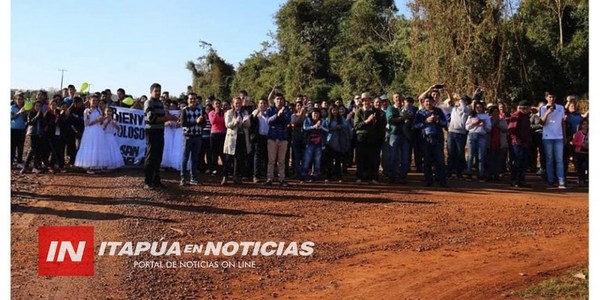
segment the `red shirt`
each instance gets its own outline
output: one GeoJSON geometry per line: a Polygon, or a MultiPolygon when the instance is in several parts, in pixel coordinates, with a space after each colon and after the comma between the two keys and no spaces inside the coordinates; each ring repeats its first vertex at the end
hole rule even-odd
{"type": "Polygon", "coordinates": [[[525,114],[518,111],[514,113],[510,116],[509,121],[508,127],[511,143],[514,144],[529,147],[531,143],[530,122],[529,114],[525,114]]]}

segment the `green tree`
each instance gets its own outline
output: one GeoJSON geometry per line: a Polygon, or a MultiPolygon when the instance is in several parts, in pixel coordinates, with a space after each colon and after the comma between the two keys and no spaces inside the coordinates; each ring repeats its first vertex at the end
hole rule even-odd
{"type": "Polygon", "coordinates": [[[335,88],[336,97],[340,92],[342,97],[347,97],[365,91],[371,91],[375,93],[381,93],[386,91],[391,87],[395,89],[404,89],[404,77],[405,71],[408,66],[406,62],[406,49],[408,38],[406,34],[406,20],[395,15],[397,11],[392,1],[358,0],[353,3],[349,12],[340,24],[341,30],[337,43],[330,51],[333,72],[339,75],[342,82],[340,87],[335,88]]]}
{"type": "Polygon", "coordinates": [[[211,45],[201,41],[201,47],[209,47],[207,54],[198,58],[196,62],[188,61],[186,65],[187,69],[191,71],[193,79],[191,90],[200,95],[207,97],[212,95],[225,100],[230,100],[231,96],[231,85],[233,81],[235,73],[233,65],[229,64],[220,57],[215,49],[213,49],[211,45]]]}
{"type": "Polygon", "coordinates": [[[339,81],[335,74],[331,72],[329,54],[329,50],[335,45],[339,31],[339,22],[350,8],[351,2],[344,0],[290,0],[281,7],[275,18],[278,26],[276,37],[282,57],[285,63],[283,67],[285,71],[284,83],[284,90],[287,95],[294,95],[300,93],[307,94],[312,98],[325,99],[333,83],[339,81]]]}
{"type": "Polygon", "coordinates": [[[232,90],[238,92],[245,89],[254,100],[262,99],[266,99],[273,85],[280,84],[283,82],[285,75],[285,65],[281,55],[274,53],[266,53],[266,50],[254,53],[244,60],[238,67],[232,83],[232,90]]]}
{"type": "Polygon", "coordinates": [[[435,83],[445,83],[454,91],[465,94],[472,92],[476,85],[486,88],[488,97],[492,100],[502,96],[503,86],[503,71],[506,66],[505,60],[507,52],[506,36],[503,31],[502,18],[505,7],[503,1],[495,0],[481,0],[450,2],[445,2],[430,0],[417,0],[410,3],[413,18],[412,23],[413,27],[411,45],[411,66],[408,76],[408,84],[414,90],[423,90],[435,83]]]}

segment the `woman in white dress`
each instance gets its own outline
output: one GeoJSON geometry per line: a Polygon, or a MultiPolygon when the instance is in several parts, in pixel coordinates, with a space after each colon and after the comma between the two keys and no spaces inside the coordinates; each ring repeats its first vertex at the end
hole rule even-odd
{"type": "Polygon", "coordinates": [[[177,125],[176,121],[170,121],[165,123],[164,136],[164,142],[163,155],[161,165],[162,168],[172,168],[173,145],[173,141],[175,136],[177,125]]]}
{"type": "Polygon", "coordinates": [[[124,162],[116,139],[115,134],[118,129],[117,121],[113,117],[113,109],[109,107],[105,107],[105,118],[102,124],[104,132],[105,144],[105,148],[106,152],[103,158],[103,168],[110,170],[116,169],[124,166],[124,162]]]}
{"type": "MultiPolygon", "coordinates": [[[[183,129],[180,122],[178,120],[173,137],[172,144],[172,150],[170,154],[169,167],[170,167],[178,171],[182,170],[181,169],[181,163],[183,156],[183,129]]],[[[189,169],[191,165],[191,161],[188,165],[189,169]]]]}
{"type": "MultiPolygon", "coordinates": [[[[164,134],[165,132],[163,156],[161,167],[177,170],[181,170],[181,162],[183,154],[183,130],[180,121],[170,121],[165,123],[165,127],[164,134]]],[[[169,114],[179,116],[180,113],[177,101],[170,101],[169,114]]]]}
{"type": "Polygon", "coordinates": [[[84,119],[85,129],[82,136],[81,144],[77,153],[75,162],[75,166],[87,169],[87,174],[95,174],[95,170],[101,169],[103,165],[103,156],[106,155],[104,141],[105,143],[104,132],[102,125],[104,117],[98,106],[98,101],[99,99],[97,95],[92,95],[90,101],[90,107],[84,111],[84,119]]]}

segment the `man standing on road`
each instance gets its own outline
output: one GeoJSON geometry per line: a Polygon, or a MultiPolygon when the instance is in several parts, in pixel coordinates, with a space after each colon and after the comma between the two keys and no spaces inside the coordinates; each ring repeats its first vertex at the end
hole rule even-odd
{"type": "MultiPolygon", "coordinates": [[[[269,126],[267,146],[268,154],[267,180],[264,185],[272,185],[274,177],[275,162],[278,166],[278,174],[280,185],[281,187],[289,186],[285,180],[285,171],[286,163],[285,161],[289,135],[288,126],[291,120],[291,112],[284,104],[284,100],[283,96],[280,92],[276,92],[273,104],[267,109],[267,121],[269,126]]],[[[269,104],[271,104],[271,99],[276,87],[274,87],[269,96],[269,104]]]]}
{"type": "Polygon", "coordinates": [[[144,102],[145,128],[146,149],[144,166],[145,180],[145,184],[144,188],[152,190],[156,188],[164,187],[160,181],[161,179],[159,173],[162,160],[164,144],[164,123],[168,121],[178,121],[177,116],[168,114],[168,110],[165,110],[163,104],[160,100],[161,90],[161,85],[157,83],[153,83],[150,88],[150,99],[144,102]]]}
{"type": "Polygon", "coordinates": [[[371,95],[367,92],[363,92],[361,98],[363,107],[359,108],[354,117],[356,133],[357,137],[356,152],[357,178],[356,182],[360,184],[367,183],[378,184],[377,177],[379,163],[379,159],[381,147],[385,133],[386,120],[385,113],[378,108],[374,108],[371,102],[371,95]]]}
{"type": "Polygon", "coordinates": [[[460,99],[458,103],[454,105],[451,111],[449,124],[448,125],[448,136],[447,141],[448,155],[447,166],[448,176],[452,176],[453,171],[457,179],[463,179],[463,172],[466,166],[465,153],[465,149],[467,138],[466,122],[471,110],[468,105],[472,100],[466,95],[460,99]]]}
{"type": "Polygon", "coordinates": [[[528,163],[529,155],[529,149],[531,142],[529,108],[529,103],[525,100],[519,102],[518,107],[518,111],[512,114],[509,119],[508,127],[513,155],[514,158],[512,162],[511,175],[511,186],[518,187],[531,187],[525,183],[525,171],[528,163]]]}
{"type": "Polygon", "coordinates": [[[430,96],[426,96],[423,101],[423,108],[418,111],[415,119],[414,128],[420,130],[421,142],[421,148],[423,152],[424,165],[423,168],[425,180],[425,185],[429,187],[433,185],[433,178],[432,165],[435,164],[435,176],[441,187],[447,187],[446,171],[444,161],[444,135],[443,130],[447,125],[447,121],[443,112],[440,108],[434,106],[434,99],[430,96]]]}
{"type": "Polygon", "coordinates": [[[540,108],[541,123],[543,126],[543,133],[542,140],[546,159],[547,185],[552,187],[556,174],[559,189],[566,189],[565,173],[563,159],[563,155],[565,138],[565,110],[562,105],[556,104],[554,93],[546,92],[547,105],[540,108]]]}
{"type": "Polygon", "coordinates": [[[199,155],[202,144],[202,140],[201,136],[202,132],[202,127],[204,123],[204,112],[200,105],[197,105],[197,94],[191,92],[188,96],[188,106],[182,109],[180,117],[184,139],[183,150],[183,158],[181,164],[181,180],[180,185],[186,185],[188,180],[191,185],[202,185],[201,181],[199,180],[198,163],[199,155]],[[188,170],[188,161],[190,158],[191,154],[191,170],[188,170]],[[191,181],[190,178],[190,172],[191,174],[191,181]]]}

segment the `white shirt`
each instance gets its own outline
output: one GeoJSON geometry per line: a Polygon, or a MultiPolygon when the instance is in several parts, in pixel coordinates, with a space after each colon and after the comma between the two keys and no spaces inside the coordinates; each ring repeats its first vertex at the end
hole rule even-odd
{"type": "MultiPolygon", "coordinates": [[[[542,139],[563,139],[563,132],[562,123],[565,116],[565,111],[564,106],[555,103],[555,111],[550,114],[546,120],[545,124],[543,126],[543,132],[542,139]]],[[[547,110],[547,106],[542,106],[539,113],[540,117],[544,116],[547,110]]]]}
{"type": "Polygon", "coordinates": [[[266,111],[260,112],[260,110],[257,116],[259,123],[259,134],[265,136],[267,136],[269,131],[269,127],[267,118],[266,113],[266,111]]]}
{"type": "Polygon", "coordinates": [[[465,126],[466,126],[466,130],[470,133],[481,134],[486,134],[491,131],[492,126],[490,116],[485,113],[480,113],[475,116],[476,117],[469,116],[467,119],[465,126]],[[472,122],[473,119],[482,120],[484,121],[484,123],[480,125],[473,125],[472,122]]]}

